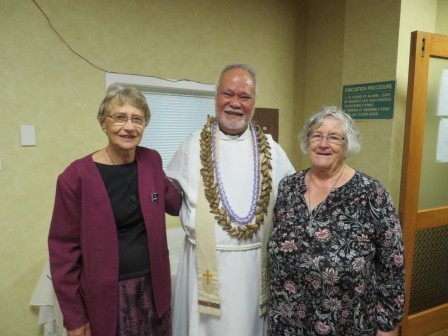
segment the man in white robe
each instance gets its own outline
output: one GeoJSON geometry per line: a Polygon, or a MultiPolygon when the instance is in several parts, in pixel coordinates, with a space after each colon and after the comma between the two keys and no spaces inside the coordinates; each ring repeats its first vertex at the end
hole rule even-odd
{"type": "Polygon", "coordinates": [[[180,257],[173,298],[173,336],[255,336],[267,334],[266,317],[267,292],[265,246],[272,229],[272,208],[275,202],[278,184],[282,178],[296,172],[281,147],[268,136],[260,135],[251,124],[255,106],[255,93],[256,85],[255,72],[248,65],[234,64],[226,67],[221,73],[216,93],[216,119],[211,120],[202,132],[192,133],[178,150],[166,170],[166,174],[179,185],[184,194],[180,218],[186,236],[180,257]],[[221,208],[231,220],[228,224],[219,223],[210,212],[213,208],[207,190],[206,178],[210,172],[218,185],[216,195],[220,201],[216,211],[221,208]],[[267,185],[271,186],[260,221],[257,216],[261,212],[259,202],[267,185]],[[204,152],[208,152],[213,163],[211,170],[201,173],[207,159],[202,159],[204,152]],[[267,152],[262,142],[263,136],[270,148],[267,152]],[[256,165],[264,167],[262,172],[256,165]],[[252,234],[245,234],[252,229],[252,234]]]}

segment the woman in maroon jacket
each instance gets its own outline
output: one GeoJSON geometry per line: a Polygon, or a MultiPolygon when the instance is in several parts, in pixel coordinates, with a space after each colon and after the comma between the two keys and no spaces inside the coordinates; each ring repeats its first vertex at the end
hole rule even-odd
{"type": "Polygon", "coordinates": [[[165,222],[165,212],[177,216],[181,205],[180,195],[164,174],[160,155],[154,150],[138,147],[150,117],[150,112],[144,96],[137,89],[113,85],[108,90],[98,112],[98,120],[109,141],[106,147],[74,162],[58,177],[54,209],[48,241],[52,280],[69,336],[159,335],[171,335],[171,315],[170,307],[171,293],[169,259],[165,222]]]}

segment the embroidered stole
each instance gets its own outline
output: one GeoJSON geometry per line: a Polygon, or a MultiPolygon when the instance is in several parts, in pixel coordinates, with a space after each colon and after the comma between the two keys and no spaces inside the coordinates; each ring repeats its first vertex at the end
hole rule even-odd
{"type": "Polygon", "coordinates": [[[200,313],[220,316],[220,303],[218,273],[218,267],[216,257],[216,250],[215,221],[214,217],[210,212],[209,204],[205,198],[203,182],[201,176],[199,185],[196,215],[196,221],[195,225],[196,231],[196,246],[198,286],[198,309],[200,313]]]}

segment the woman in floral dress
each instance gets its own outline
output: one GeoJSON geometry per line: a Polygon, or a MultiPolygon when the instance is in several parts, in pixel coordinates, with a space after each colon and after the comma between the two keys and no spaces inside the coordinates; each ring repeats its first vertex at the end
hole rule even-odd
{"type": "Polygon", "coordinates": [[[309,155],[311,167],[285,178],[280,184],[274,215],[274,228],[268,248],[271,275],[270,280],[271,297],[269,312],[269,336],[299,335],[382,336],[398,335],[398,326],[402,318],[404,305],[404,254],[400,222],[388,192],[379,181],[347,165],[344,159],[360,151],[359,133],[351,117],[334,107],[326,107],[308,120],[301,136],[301,150],[309,155]]]}

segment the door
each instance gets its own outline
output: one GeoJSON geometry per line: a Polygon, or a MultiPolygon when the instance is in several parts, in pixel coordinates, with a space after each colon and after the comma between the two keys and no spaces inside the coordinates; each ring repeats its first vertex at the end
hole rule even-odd
{"type": "Polygon", "coordinates": [[[448,36],[421,32],[413,32],[411,38],[411,46],[403,155],[399,211],[402,222],[405,245],[406,271],[406,299],[405,314],[402,326],[402,336],[412,336],[427,335],[448,327],[448,154],[448,36]]]}
{"type": "Polygon", "coordinates": [[[271,108],[256,108],[254,113],[253,120],[256,121],[263,131],[267,134],[271,135],[275,142],[278,142],[279,130],[279,110],[271,108]]]}

